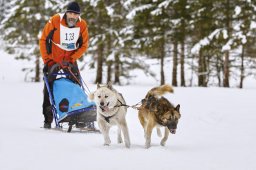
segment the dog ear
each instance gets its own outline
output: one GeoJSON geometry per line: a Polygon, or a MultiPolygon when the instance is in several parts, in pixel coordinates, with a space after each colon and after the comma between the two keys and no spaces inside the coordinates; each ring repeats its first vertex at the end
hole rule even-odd
{"type": "Polygon", "coordinates": [[[99,83],[97,83],[97,89],[101,88],[100,87],[99,83]]]}
{"type": "Polygon", "coordinates": [[[94,93],[90,93],[88,97],[89,97],[89,99],[93,101],[94,99],[94,93]]]}
{"type": "Polygon", "coordinates": [[[107,84],[107,87],[110,89],[112,89],[112,82],[110,80],[107,84]]]}
{"type": "Polygon", "coordinates": [[[176,111],[181,112],[179,111],[180,109],[180,104],[178,104],[175,108],[176,111]]]}

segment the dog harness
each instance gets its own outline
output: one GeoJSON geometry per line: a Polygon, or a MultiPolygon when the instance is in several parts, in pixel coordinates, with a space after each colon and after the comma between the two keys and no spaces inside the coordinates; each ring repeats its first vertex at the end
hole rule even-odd
{"type": "MultiPolygon", "coordinates": [[[[115,115],[107,116],[102,115],[104,114],[100,114],[105,120],[106,122],[110,123],[110,118],[114,117],[117,113],[113,114],[115,115]]],[[[115,105],[114,108],[124,106],[128,107],[127,106],[127,105],[122,103],[118,98],[118,103],[119,101],[120,105],[115,105]]]]}
{"type": "Polygon", "coordinates": [[[107,116],[107,117],[101,114],[101,115],[105,120],[106,122],[110,123],[110,118],[114,117],[116,114],[115,114],[111,116],[107,116]]]}

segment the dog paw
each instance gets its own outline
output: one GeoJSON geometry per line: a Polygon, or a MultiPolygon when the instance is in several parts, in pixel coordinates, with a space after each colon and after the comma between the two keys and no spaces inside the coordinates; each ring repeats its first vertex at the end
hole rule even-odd
{"type": "Polygon", "coordinates": [[[145,149],[149,149],[150,147],[150,145],[145,145],[145,149]]]}
{"type": "Polygon", "coordinates": [[[130,143],[125,143],[125,147],[128,148],[130,148],[130,143]]]}
{"type": "Polygon", "coordinates": [[[108,140],[104,142],[104,146],[108,146],[112,143],[110,142],[112,141],[108,140]]]}
{"type": "Polygon", "coordinates": [[[120,144],[121,143],[123,143],[123,142],[122,138],[118,138],[118,141],[116,141],[120,144]]]}
{"type": "Polygon", "coordinates": [[[161,146],[165,146],[166,142],[161,141],[160,144],[161,146]]]}
{"type": "Polygon", "coordinates": [[[104,145],[110,145],[111,143],[111,141],[109,137],[105,137],[107,138],[104,138],[104,145]]]}
{"type": "Polygon", "coordinates": [[[151,143],[147,142],[145,144],[145,149],[146,149],[150,148],[150,144],[151,143]]]}

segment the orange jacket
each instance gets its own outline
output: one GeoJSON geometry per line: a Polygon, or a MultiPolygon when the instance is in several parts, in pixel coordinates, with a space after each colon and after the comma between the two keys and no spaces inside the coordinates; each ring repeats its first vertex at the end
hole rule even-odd
{"type": "Polygon", "coordinates": [[[83,55],[83,53],[87,50],[88,46],[88,30],[86,21],[82,19],[79,16],[79,19],[75,27],[80,27],[80,31],[79,36],[82,36],[83,41],[81,47],[77,49],[72,51],[68,51],[61,48],[56,45],[56,44],[60,44],[60,24],[63,26],[67,27],[67,25],[65,19],[62,14],[56,14],[48,21],[43,30],[41,38],[39,41],[40,48],[40,52],[44,63],[46,63],[50,60],[52,60],[56,62],[66,61],[70,62],[74,62],[83,55]],[[47,37],[49,34],[53,29],[57,29],[54,32],[52,39],[53,43],[52,44],[52,51],[49,55],[47,52],[46,45],[46,41],[47,37]]]}

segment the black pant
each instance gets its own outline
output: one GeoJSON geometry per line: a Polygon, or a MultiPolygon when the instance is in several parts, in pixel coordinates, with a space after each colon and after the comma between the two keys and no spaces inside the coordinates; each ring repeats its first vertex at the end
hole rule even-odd
{"type": "MultiPolygon", "coordinates": [[[[46,85],[44,83],[44,88],[43,93],[44,97],[43,102],[42,108],[43,107],[44,123],[52,123],[53,120],[53,116],[52,109],[49,97],[49,93],[48,93],[46,85]]],[[[52,89],[52,83],[49,83],[50,88],[52,89]]]]}

